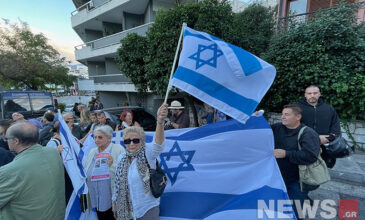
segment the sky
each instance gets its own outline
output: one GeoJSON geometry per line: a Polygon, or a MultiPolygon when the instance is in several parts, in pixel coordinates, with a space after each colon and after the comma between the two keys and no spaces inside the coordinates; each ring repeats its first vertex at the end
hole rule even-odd
{"type": "MultiPolygon", "coordinates": [[[[76,9],[71,0],[0,0],[0,17],[5,19],[9,19],[11,23],[20,21],[26,22],[34,33],[42,33],[49,39],[48,43],[52,45],[61,55],[74,64],[79,64],[75,60],[74,51],[74,47],[83,43],[71,26],[71,13],[76,9]]],[[[0,26],[5,23],[0,19],[0,26]]],[[[246,2],[250,2],[250,0],[240,0],[246,2]]]]}
{"type": "Polygon", "coordinates": [[[49,43],[63,56],[74,64],[79,63],[75,61],[74,52],[74,47],[83,43],[71,26],[71,12],[76,9],[71,0],[0,0],[0,18],[1,18],[8,19],[13,23],[19,20],[26,22],[34,33],[42,33],[49,39],[49,43]]]}

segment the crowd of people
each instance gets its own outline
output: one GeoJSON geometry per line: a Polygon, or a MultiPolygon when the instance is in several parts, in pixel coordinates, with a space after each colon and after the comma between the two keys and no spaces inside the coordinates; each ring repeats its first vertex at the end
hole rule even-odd
{"type": "MultiPolygon", "coordinates": [[[[92,133],[97,148],[92,149],[87,156],[85,170],[91,205],[96,211],[99,219],[153,219],[158,219],[159,213],[159,198],[155,198],[151,193],[149,182],[149,167],[156,169],[156,159],[163,150],[164,144],[164,131],[170,129],[187,128],[190,124],[189,116],[180,102],[176,100],[169,105],[163,103],[157,111],[155,136],[152,143],[146,144],[144,131],[139,122],[133,120],[133,112],[125,109],[120,116],[120,123],[116,124],[102,110],[92,111],[83,105],[78,105],[77,109],[80,114],[80,124],[75,124],[74,113],[66,112],[62,116],[80,147],[87,137],[92,133]],[[123,130],[123,138],[126,150],[119,144],[112,144],[113,131],[123,130]],[[99,173],[108,173],[107,177],[99,173]],[[170,109],[171,116],[167,118],[170,109]]],[[[57,115],[51,111],[47,111],[42,118],[42,123],[35,120],[26,120],[22,114],[18,112],[13,113],[11,120],[0,120],[0,203],[0,216],[4,219],[28,219],[33,217],[39,219],[63,219],[65,215],[65,207],[73,190],[71,181],[63,166],[61,153],[63,149],[61,140],[57,115]]],[[[325,104],[321,98],[320,89],[316,86],[310,86],[305,90],[304,97],[296,104],[284,105],[282,112],[282,122],[272,125],[275,147],[273,154],[276,158],[288,192],[289,198],[303,201],[309,199],[308,192],[313,189],[308,186],[301,189],[299,181],[298,165],[307,165],[315,162],[321,152],[329,168],[334,166],[335,158],[327,154],[324,144],[328,143],[331,135],[340,135],[340,128],[339,119],[336,112],[332,106],[325,104]],[[298,138],[299,131],[306,126],[302,135],[298,138]],[[298,150],[298,142],[302,148],[298,150]]],[[[208,105],[204,104],[199,113],[204,124],[222,120],[225,116],[219,119],[218,112],[208,105]]]]}

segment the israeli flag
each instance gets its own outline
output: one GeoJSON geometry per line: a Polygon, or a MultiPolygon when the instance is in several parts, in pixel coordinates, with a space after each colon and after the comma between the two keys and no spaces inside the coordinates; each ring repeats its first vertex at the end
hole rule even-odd
{"type": "Polygon", "coordinates": [[[84,169],[81,163],[84,153],[80,148],[79,144],[76,141],[65,121],[59,111],[58,115],[59,121],[59,126],[61,141],[63,148],[62,154],[62,159],[66,170],[72,182],[74,190],[67,205],[66,209],[65,220],[72,219],[80,219],[82,213],[80,203],[80,194],[88,194],[88,189],[86,183],[86,177],[84,169]]]}
{"type": "Polygon", "coordinates": [[[87,158],[89,153],[92,149],[97,147],[94,141],[94,134],[92,133],[88,135],[88,136],[85,140],[83,144],[82,150],[84,153],[83,157],[81,159],[83,168],[84,167],[86,167],[87,158]]]}
{"type": "MultiPolygon", "coordinates": [[[[274,145],[273,133],[268,123],[262,116],[258,117],[252,116],[245,125],[233,119],[195,128],[169,130],[164,133],[166,137],[164,150],[158,159],[168,178],[167,186],[160,200],[160,220],[204,219],[215,220],[227,219],[231,220],[254,219],[296,219],[290,205],[282,209],[279,201],[289,201],[285,186],[273,153],[274,145]]],[[[147,133],[146,142],[152,141],[153,133],[147,133]]]]}
{"type": "MultiPolygon", "coordinates": [[[[161,198],[160,211],[160,220],[176,220],[199,219],[219,220],[224,219],[234,220],[251,219],[296,219],[289,200],[286,189],[273,153],[274,145],[274,140],[271,128],[263,116],[252,116],[245,125],[235,120],[229,120],[211,124],[197,128],[176,129],[165,131],[165,147],[159,158],[159,163],[168,178],[167,186],[161,198]]],[[[122,130],[113,134],[112,142],[124,145],[122,138],[122,130]]],[[[146,132],[146,143],[152,143],[154,132],[146,132]]],[[[88,145],[93,146],[93,139],[89,138],[88,145]]]]}
{"type": "Polygon", "coordinates": [[[182,51],[180,52],[179,65],[170,82],[171,85],[183,90],[235,119],[243,123],[250,117],[265,94],[270,87],[276,75],[276,71],[274,67],[263,60],[240,48],[225,42],[218,38],[203,32],[199,32],[185,26],[182,51]]]}

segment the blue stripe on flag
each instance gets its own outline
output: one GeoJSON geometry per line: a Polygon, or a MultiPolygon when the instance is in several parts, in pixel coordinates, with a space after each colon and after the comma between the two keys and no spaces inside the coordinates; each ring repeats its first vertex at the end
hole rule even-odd
{"type": "Polygon", "coordinates": [[[84,156],[84,152],[81,147],[79,153],[78,158],[81,162],[82,161],[84,156]]]}
{"type": "Polygon", "coordinates": [[[189,36],[191,36],[205,40],[212,41],[211,39],[207,38],[204,36],[200,34],[196,34],[189,31],[190,30],[185,29],[184,33],[184,37],[189,36]]]}
{"type": "Polygon", "coordinates": [[[231,49],[232,49],[240,63],[243,70],[246,76],[250,75],[262,69],[262,67],[258,59],[250,53],[234,45],[227,43],[231,49]]]}
{"type": "Polygon", "coordinates": [[[84,190],[85,186],[85,184],[83,184],[78,191],[76,195],[71,208],[69,213],[67,217],[67,220],[79,220],[79,219],[81,215],[81,211],[80,196],[84,190]]]}
{"type": "MultiPolygon", "coordinates": [[[[183,134],[179,136],[167,136],[166,139],[178,140],[185,141],[191,141],[203,138],[209,136],[221,133],[232,131],[243,130],[266,129],[270,129],[270,126],[264,117],[260,116],[261,117],[252,117],[244,124],[241,123],[233,119],[228,120],[210,124],[194,129],[183,134]]],[[[150,136],[146,136],[146,143],[148,138],[150,136]]]]}
{"type": "Polygon", "coordinates": [[[247,98],[236,93],[228,89],[224,86],[199,73],[186,68],[181,66],[180,65],[173,76],[175,78],[183,81],[189,84],[210,95],[210,96],[214,94],[212,97],[246,114],[247,115],[251,115],[253,110],[257,107],[258,103],[255,100],[247,98]]]}
{"type": "Polygon", "coordinates": [[[81,212],[80,199],[79,195],[76,195],[76,196],[73,203],[70,211],[68,217],[67,215],[67,220],[79,220],[80,216],[81,216],[81,212]]]}
{"type": "Polygon", "coordinates": [[[228,210],[251,209],[257,209],[257,204],[258,200],[264,200],[266,204],[269,204],[269,200],[284,200],[288,199],[287,194],[282,190],[266,186],[261,188],[241,195],[225,194],[212,193],[190,192],[169,192],[162,194],[160,208],[161,206],[160,216],[168,217],[192,219],[202,219],[216,213],[228,210]]]}

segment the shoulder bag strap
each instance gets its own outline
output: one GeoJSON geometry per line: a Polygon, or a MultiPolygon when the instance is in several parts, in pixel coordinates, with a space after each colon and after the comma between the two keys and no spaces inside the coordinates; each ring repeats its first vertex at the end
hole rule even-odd
{"type": "MultiPolygon", "coordinates": [[[[308,126],[303,126],[300,130],[298,134],[298,139],[297,137],[298,143],[298,149],[301,150],[300,139],[304,131],[304,129],[308,126]]],[[[300,187],[301,191],[303,191],[303,183],[299,177],[300,187]]]]}
{"type": "MultiPolygon", "coordinates": [[[[144,155],[146,159],[146,163],[149,170],[150,172],[152,168],[151,167],[150,165],[149,165],[145,152],[144,155]]],[[[158,166],[159,166],[158,161],[156,158],[156,170],[158,166]]]]}
{"type": "Polygon", "coordinates": [[[308,126],[303,126],[300,130],[298,134],[298,149],[301,150],[301,148],[300,141],[299,141],[304,131],[304,129],[308,126]]]}
{"type": "Polygon", "coordinates": [[[57,147],[61,144],[61,140],[57,139],[59,138],[54,138],[56,139],[53,139],[54,143],[56,143],[57,147]]]}

